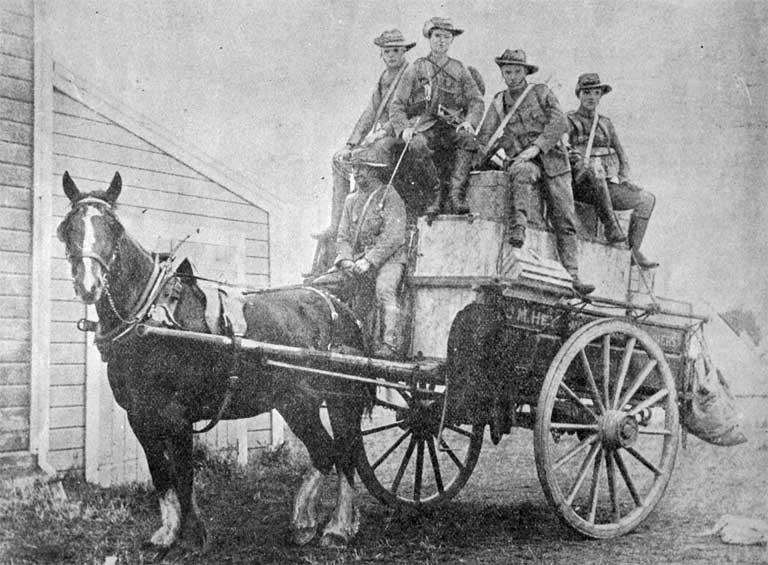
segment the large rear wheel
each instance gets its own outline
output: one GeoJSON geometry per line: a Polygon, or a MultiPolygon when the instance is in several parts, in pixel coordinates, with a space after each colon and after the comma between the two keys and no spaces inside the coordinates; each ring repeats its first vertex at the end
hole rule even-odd
{"type": "Polygon", "coordinates": [[[539,397],[534,434],[535,457],[539,478],[546,497],[567,525],[586,536],[601,539],[616,537],[631,531],[647,518],[660,500],[670,479],[677,451],[680,430],[675,382],[663,352],[646,331],[624,320],[609,319],[595,321],[580,328],[563,344],[551,364],[539,397]]]}
{"type": "Polygon", "coordinates": [[[376,403],[370,417],[364,416],[362,422],[362,446],[358,458],[358,472],[362,481],[372,495],[385,504],[422,509],[438,505],[449,500],[459,492],[471,475],[479,456],[483,440],[483,426],[458,425],[448,424],[444,427],[442,439],[438,439],[440,418],[442,409],[442,395],[416,396],[408,392],[384,391],[380,388],[376,403]]]}

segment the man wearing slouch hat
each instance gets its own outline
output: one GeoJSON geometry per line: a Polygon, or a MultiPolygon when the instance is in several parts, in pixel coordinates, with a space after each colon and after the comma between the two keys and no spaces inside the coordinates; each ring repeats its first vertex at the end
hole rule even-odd
{"type": "Polygon", "coordinates": [[[318,239],[331,241],[335,239],[345,199],[350,190],[350,178],[352,171],[349,161],[350,152],[356,147],[382,143],[386,149],[391,147],[395,133],[390,120],[390,107],[395,90],[408,65],[404,54],[415,46],[415,42],[407,42],[399,29],[386,30],[372,41],[379,49],[386,68],[379,77],[367,106],[359,118],[343,149],[335,153],[332,160],[332,171],[333,183],[331,217],[330,226],[314,236],[318,239]]]}
{"type": "Polygon", "coordinates": [[[549,207],[549,218],[554,229],[560,263],[571,276],[573,289],[582,295],[594,291],[594,286],[580,280],[579,275],[575,209],[572,192],[569,160],[561,139],[568,130],[567,121],[555,96],[545,84],[528,83],[527,76],[538,71],[538,67],[528,63],[525,51],[506,49],[503,54],[494,59],[508,88],[496,94],[478,133],[478,141],[482,148],[482,161],[494,163],[509,174],[511,197],[509,216],[508,240],[513,247],[522,247],[525,241],[530,197],[532,191],[542,187],[549,207]]]}
{"type": "Polygon", "coordinates": [[[434,201],[426,210],[427,215],[433,216],[447,210],[460,215],[469,212],[463,192],[478,145],[474,133],[482,117],[484,105],[477,83],[463,63],[448,56],[448,51],[455,37],[463,33],[448,18],[432,17],[423,26],[423,35],[430,41],[430,52],[427,56],[419,58],[407,69],[398,87],[390,108],[391,121],[396,134],[406,142],[410,153],[422,165],[429,188],[435,191],[434,201]],[[452,159],[440,159],[452,162],[450,178],[448,182],[449,198],[447,203],[433,156],[438,151],[442,157],[449,155],[452,159]]]}
{"type": "Polygon", "coordinates": [[[655,196],[629,180],[629,162],[610,119],[597,113],[597,107],[602,97],[613,90],[610,85],[602,83],[597,73],[584,73],[578,79],[575,92],[580,101],[580,108],[567,114],[570,128],[569,135],[571,164],[573,168],[573,188],[576,199],[594,205],[605,228],[605,235],[610,243],[619,243],[628,240],[632,255],[632,262],[645,270],[657,267],[658,263],[647,258],[640,249],[655,203],[655,196]],[[623,234],[615,218],[614,210],[632,210],[628,233],[623,234]]]}

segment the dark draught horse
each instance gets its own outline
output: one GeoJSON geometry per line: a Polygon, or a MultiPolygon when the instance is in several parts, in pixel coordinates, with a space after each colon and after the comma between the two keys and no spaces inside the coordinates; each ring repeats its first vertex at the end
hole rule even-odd
{"type": "MultiPolygon", "coordinates": [[[[122,180],[117,172],[106,192],[81,193],[67,172],[63,175],[63,189],[73,206],[57,231],[66,248],[77,294],[85,303],[95,304],[100,323],[96,341],[108,365],[108,378],[117,402],[127,413],[129,422],[146,455],[153,482],[158,494],[163,525],[152,535],[151,542],[166,549],[183,539],[206,547],[207,536],[193,497],[193,422],[214,418],[225,397],[232,368],[232,352],[182,340],[138,336],[131,330],[143,315],[141,306],[157,272],[156,256],[146,251],[126,233],[114,211],[122,180]]],[[[337,506],[323,532],[323,543],[347,542],[356,532],[360,521],[354,503],[355,454],[361,414],[370,400],[369,391],[361,385],[327,377],[303,376],[287,370],[274,369],[246,359],[239,365],[239,383],[222,419],[253,417],[275,407],[308,449],[314,468],[307,473],[295,498],[292,520],[293,540],[300,544],[308,543],[317,533],[316,507],[322,478],[336,467],[340,479],[337,506]],[[335,438],[331,438],[320,421],[319,406],[325,399],[335,438]]],[[[360,352],[365,348],[361,333],[352,316],[339,304],[310,289],[296,288],[249,294],[244,310],[248,338],[280,344],[319,349],[341,346],[360,352]]],[[[175,318],[183,329],[207,333],[202,295],[193,278],[178,277],[180,292],[175,318]]]]}

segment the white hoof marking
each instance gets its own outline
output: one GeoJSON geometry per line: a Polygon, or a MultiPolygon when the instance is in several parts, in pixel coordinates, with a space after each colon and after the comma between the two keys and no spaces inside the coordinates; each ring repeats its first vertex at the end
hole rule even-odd
{"type": "Polygon", "coordinates": [[[170,547],[178,538],[181,522],[181,510],[180,503],[174,489],[169,489],[159,500],[162,523],[162,525],[152,536],[150,541],[154,545],[162,547],[170,547]]]}

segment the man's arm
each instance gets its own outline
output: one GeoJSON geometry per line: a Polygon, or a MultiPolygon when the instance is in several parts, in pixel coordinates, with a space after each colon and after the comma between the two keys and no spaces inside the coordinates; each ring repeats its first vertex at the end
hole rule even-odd
{"type": "Polygon", "coordinates": [[[484,108],[485,108],[483,99],[477,84],[467,69],[462,65],[461,83],[464,98],[467,102],[465,121],[469,122],[476,131],[483,117],[484,108]]]}
{"type": "Polygon", "coordinates": [[[391,186],[386,189],[384,197],[384,206],[382,212],[384,219],[384,226],[373,247],[365,253],[365,258],[372,266],[379,267],[383,264],[405,243],[406,227],[406,213],[404,201],[391,186]]]}
{"type": "Polygon", "coordinates": [[[495,132],[501,122],[502,118],[496,110],[496,106],[495,101],[497,96],[503,96],[503,92],[496,95],[496,96],[484,118],[476,136],[482,148],[486,145],[495,132]]]}
{"type": "Polygon", "coordinates": [[[546,154],[559,142],[563,135],[569,131],[568,121],[560,107],[557,98],[546,85],[537,85],[535,94],[545,114],[547,121],[543,131],[534,142],[542,154],[546,154]]]}
{"type": "Polygon", "coordinates": [[[627,180],[630,176],[630,167],[628,158],[624,149],[619,140],[612,122],[609,121],[609,130],[610,144],[616,152],[619,162],[619,181],[627,180]]]}
{"type": "Polygon", "coordinates": [[[380,81],[372,94],[367,106],[359,118],[347,142],[347,146],[353,147],[359,145],[363,139],[370,131],[374,125],[373,123],[382,100],[380,81]]]}
{"type": "Polygon", "coordinates": [[[400,136],[402,132],[409,124],[406,109],[408,103],[411,97],[413,86],[417,79],[416,68],[416,64],[412,64],[406,70],[395,91],[389,107],[390,123],[396,136],[400,136]]]}
{"type": "Polygon", "coordinates": [[[351,240],[352,234],[350,234],[351,228],[350,223],[351,207],[353,195],[350,195],[346,200],[344,205],[341,219],[338,227],[336,245],[336,249],[337,255],[333,264],[338,266],[343,261],[348,260],[352,260],[353,256],[353,250],[351,246],[351,240]]]}

